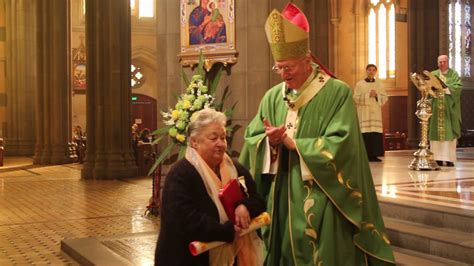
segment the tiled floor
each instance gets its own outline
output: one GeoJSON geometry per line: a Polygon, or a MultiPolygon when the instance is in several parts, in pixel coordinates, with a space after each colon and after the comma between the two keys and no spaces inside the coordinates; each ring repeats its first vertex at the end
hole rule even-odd
{"type": "MultiPolygon", "coordinates": [[[[62,239],[83,238],[92,236],[111,237],[134,233],[157,232],[159,225],[159,219],[143,216],[151,191],[151,180],[147,178],[139,178],[126,180],[106,181],[80,180],[80,165],[76,164],[44,167],[32,166],[29,158],[7,158],[4,167],[0,167],[0,265],[25,264],[77,264],[72,260],[60,252],[60,243],[62,239]]],[[[412,171],[407,168],[412,159],[412,151],[388,152],[381,163],[370,163],[376,187],[380,197],[400,198],[433,205],[437,205],[465,211],[474,211],[474,148],[460,150],[455,168],[443,167],[438,171],[412,171]]],[[[135,240],[124,239],[112,241],[104,241],[103,244],[113,251],[134,246],[135,240]]],[[[154,241],[149,238],[142,238],[147,243],[136,242],[147,254],[149,264],[154,241]]]]}
{"type": "Polygon", "coordinates": [[[80,165],[71,165],[40,167],[31,167],[24,163],[26,158],[6,158],[5,167],[0,168],[0,265],[25,264],[74,264],[71,260],[60,253],[60,241],[65,238],[78,238],[90,236],[107,236],[120,235],[128,233],[151,232],[158,230],[159,222],[156,218],[142,216],[151,194],[151,180],[146,179],[105,181],[80,180],[80,165]],[[21,171],[15,164],[23,164],[21,171]]]}
{"type": "Polygon", "coordinates": [[[466,148],[462,149],[458,149],[458,160],[455,167],[442,166],[440,170],[434,171],[414,171],[407,168],[413,158],[412,151],[405,151],[387,152],[385,157],[382,163],[371,163],[371,169],[378,194],[382,197],[388,197],[402,199],[419,203],[448,207],[455,209],[469,210],[474,212],[474,148],[466,148]]]}

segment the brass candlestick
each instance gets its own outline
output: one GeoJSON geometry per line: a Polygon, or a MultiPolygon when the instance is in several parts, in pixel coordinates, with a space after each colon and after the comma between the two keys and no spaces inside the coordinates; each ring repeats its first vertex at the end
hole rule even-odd
{"type": "Polygon", "coordinates": [[[433,153],[429,150],[428,137],[428,122],[432,114],[432,104],[428,99],[429,95],[436,97],[436,94],[432,92],[433,85],[427,82],[427,78],[430,78],[424,70],[424,76],[420,75],[416,73],[412,73],[410,77],[415,86],[421,91],[422,95],[421,99],[417,103],[417,110],[414,114],[419,118],[421,126],[421,139],[419,145],[419,149],[413,154],[415,158],[413,159],[408,168],[414,170],[439,170],[440,168],[434,160],[433,157],[433,153]]]}

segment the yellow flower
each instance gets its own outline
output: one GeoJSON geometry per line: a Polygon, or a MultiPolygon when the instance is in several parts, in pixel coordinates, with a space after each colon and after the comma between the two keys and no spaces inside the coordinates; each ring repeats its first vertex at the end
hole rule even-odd
{"type": "Polygon", "coordinates": [[[181,142],[184,142],[186,139],[185,135],[179,134],[177,134],[176,137],[177,140],[181,142]]]}
{"type": "Polygon", "coordinates": [[[177,110],[173,110],[171,114],[173,120],[177,120],[180,114],[181,113],[177,110]]]}
{"type": "Polygon", "coordinates": [[[189,109],[192,105],[190,101],[188,100],[184,100],[183,103],[183,109],[189,109]]]}

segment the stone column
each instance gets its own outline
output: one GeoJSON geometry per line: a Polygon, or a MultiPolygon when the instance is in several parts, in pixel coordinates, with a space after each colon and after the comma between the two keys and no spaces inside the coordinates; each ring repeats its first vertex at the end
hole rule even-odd
{"type": "Polygon", "coordinates": [[[34,117],[36,82],[36,70],[35,15],[35,7],[27,0],[5,0],[6,16],[6,94],[6,128],[5,137],[6,153],[10,155],[32,155],[34,151],[35,131],[34,117]]]}
{"type": "Polygon", "coordinates": [[[340,9],[338,0],[330,0],[330,21],[333,27],[332,28],[332,38],[331,42],[333,43],[333,47],[332,56],[330,60],[330,62],[332,62],[331,66],[334,70],[334,74],[337,75],[339,72],[339,62],[338,64],[339,56],[339,22],[340,24],[339,9],[340,9]]]}
{"type": "MultiPolygon", "coordinates": [[[[409,1],[408,31],[409,37],[409,51],[408,66],[410,72],[416,72],[420,73],[424,70],[432,70],[437,69],[437,58],[439,54],[439,6],[428,0],[419,0],[415,1],[409,1]]],[[[408,89],[408,143],[410,147],[418,147],[420,133],[419,126],[419,122],[414,113],[416,112],[416,103],[420,96],[419,92],[410,81],[408,89]]]]}
{"type": "Polygon", "coordinates": [[[86,17],[87,87],[86,96],[87,108],[86,112],[87,122],[87,146],[85,162],[82,172],[82,177],[88,179],[111,179],[134,176],[138,172],[133,156],[131,144],[131,88],[130,83],[131,45],[130,0],[86,0],[86,17]]]}
{"type": "Polygon", "coordinates": [[[358,82],[358,77],[365,75],[365,67],[368,61],[368,57],[367,53],[368,51],[366,38],[367,34],[367,22],[366,24],[367,16],[367,5],[366,1],[362,0],[356,0],[353,5],[354,21],[355,25],[354,26],[355,54],[355,58],[353,67],[354,71],[350,83],[354,85],[358,82]]]}
{"type": "Polygon", "coordinates": [[[5,50],[6,40],[5,30],[6,30],[5,24],[6,12],[5,8],[6,4],[5,5],[5,0],[0,0],[0,17],[5,18],[2,20],[0,20],[0,136],[1,138],[5,137],[6,133],[5,129],[6,127],[6,54],[5,50]]]}
{"type": "Polygon", "coordinates": [[[62,164],[70,162],[69,156],[68,143],[71,129],[70,122],[69,108],[70,96],[70,87],[69,80],[70,72],[68,40],[68,22],[69,10],[68,1],[60,0],[36,0],[37,7],[38,51],[38,82],[36,116],[36,142],[34,162],[38,164],[62,164]]]}
{"type": "Polygon", "coordinates": [[[330,23],[329,19],[330,15],[327,11],[329,8],[329,1],[304,1],[304,12],[310,24],[310,47],[311,51],[326,67],[330,67],[329,60],[330,57],[329,50],[330,45],[328,40],[330,35],[329,31],[330,27],[330,23]]]}

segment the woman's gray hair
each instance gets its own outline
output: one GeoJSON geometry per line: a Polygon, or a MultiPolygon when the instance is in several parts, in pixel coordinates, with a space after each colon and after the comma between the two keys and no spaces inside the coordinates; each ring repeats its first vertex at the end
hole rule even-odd
{"type": "Polygon", "coordinates": [[[209,108],[205,108],[193,114],[193,116],[188,126],[187,133],[189,137],[193,137],[197,135],[201,129],[213,123],[217,123],[225,127],[227,120],[225,114],[214,109],[209,108]]]}

